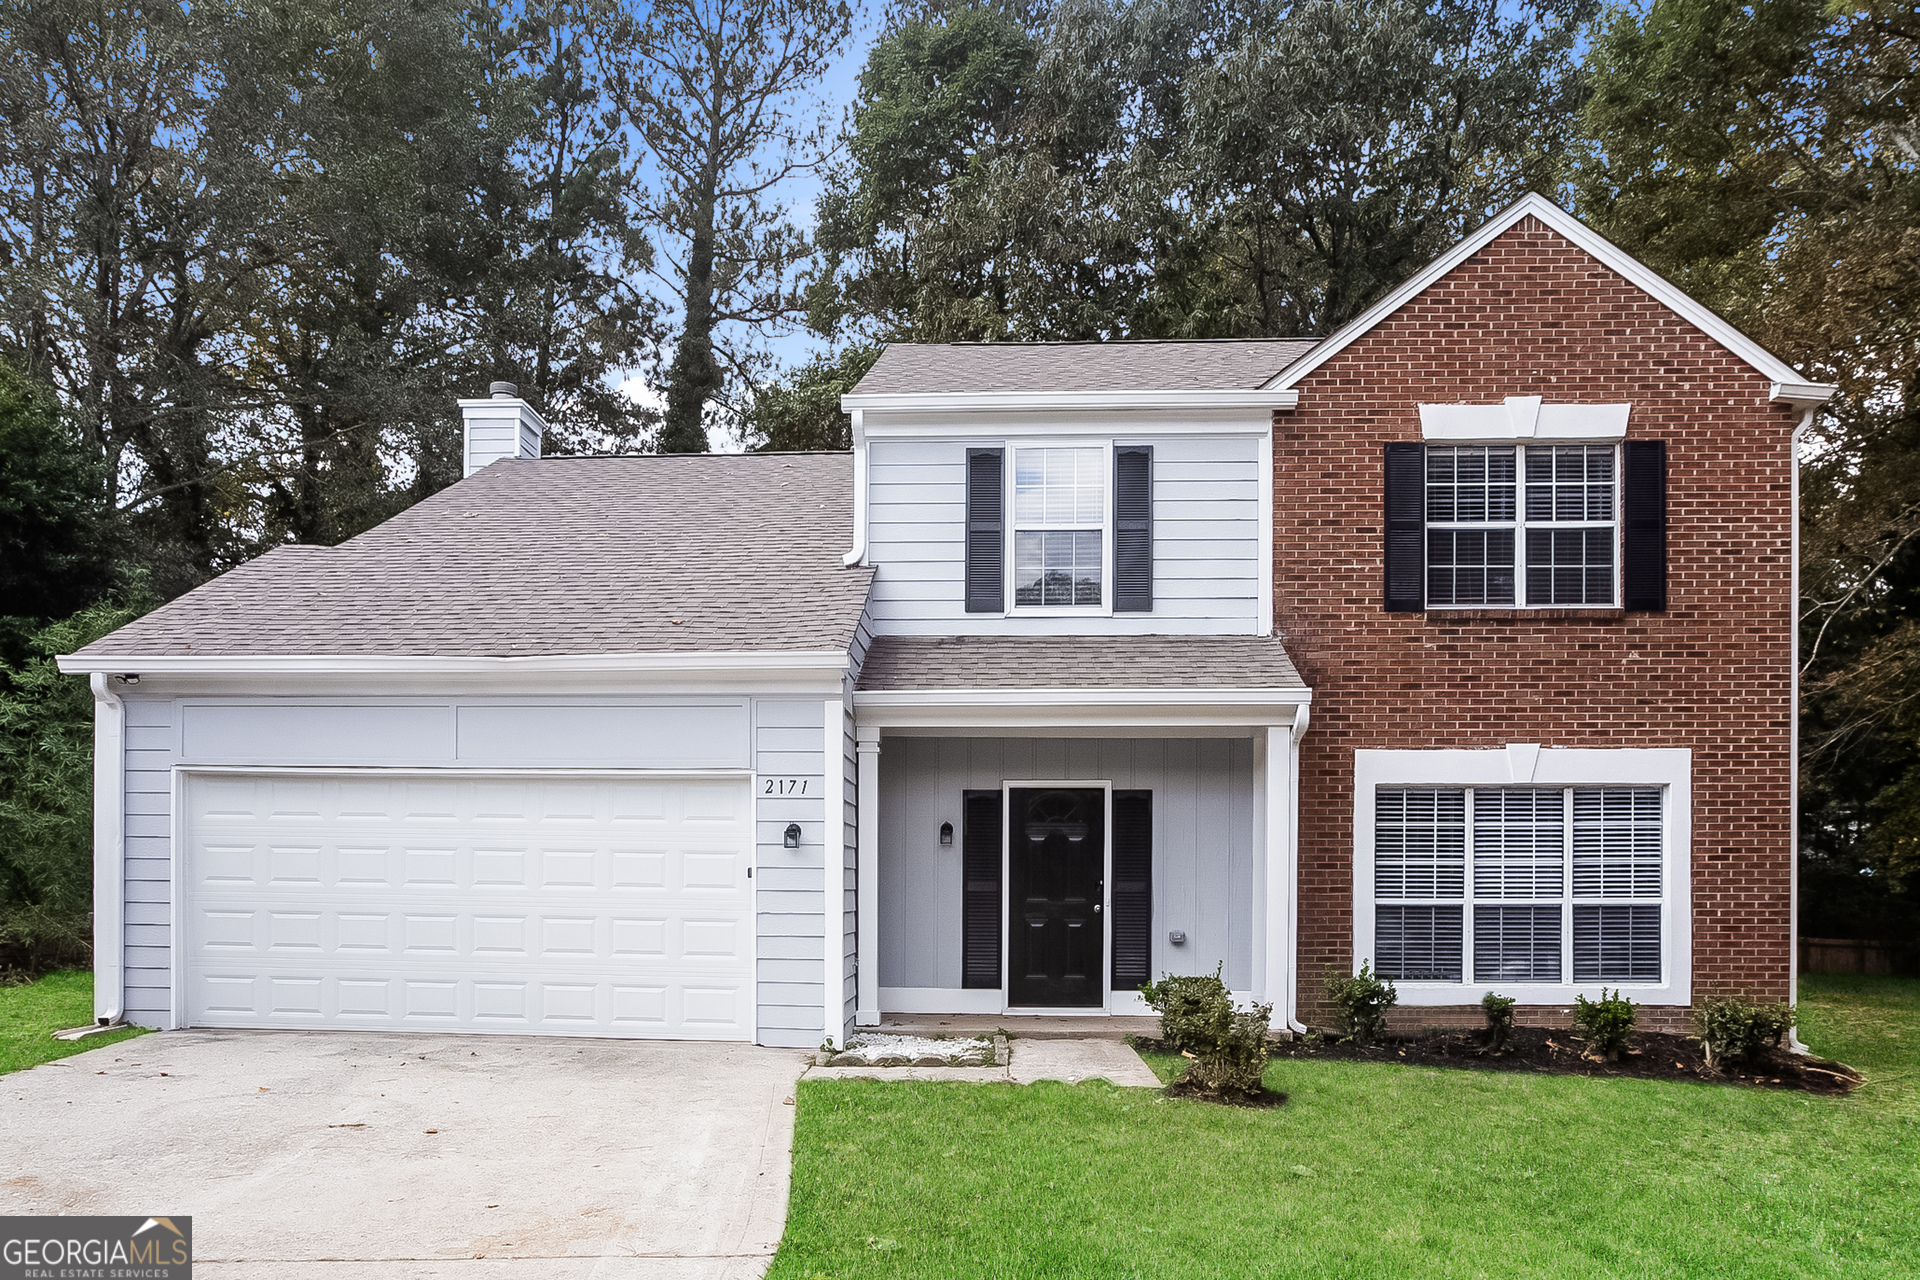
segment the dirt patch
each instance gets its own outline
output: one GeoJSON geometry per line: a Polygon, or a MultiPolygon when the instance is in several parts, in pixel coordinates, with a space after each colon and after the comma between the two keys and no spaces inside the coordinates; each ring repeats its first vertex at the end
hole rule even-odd
{"type": "MultiPolygon", "coordinates": [[[[1165,1096],[1253,1109],[1265,1109],[1281,1106],[1288,1101],[1288,1093],[1262,1089],[1259,1094],[1251,1096],[1240,1094],[1223,1095],[1211,1093],[1189,1084],[1183,1079],[1178,1079],[1164,1089],[1165,1096]]],[[[1140,1041],[1141,1048],[1155,1042],[1140,1041]]]]}
{"type": "MultiPolygon", "coordinates": [[[[1482,1033],[1475,1031],[1434,1031],[1415,1036],[1390,1036],[1366,1049],[1317,1037],[1270,1045],[1272,1060],[1321,1059],[1398,1063],[1412,1066],[1624,1078],[1684,1080],[1723,1085],[1799,1091],[1825,1095],[1845,1094],[1861,1083],[1861,1075],[1842,1063],[1770,1050],[1761,1061],[1718,1072],[1708,1069],[1701,1045],[1690,1037],[1658,1032],[1635,1033],[1630,1051],[1614,1064],[1598,1060],[1572,1032],[1523,1027],[1515,1029],[1509,1050],[1498,1056],[1481,1053],[1482,1033]]],[[[1142,1051],[1167,1051],[1160,1041],[1137,1037],[1135,1046],[1142,1051]]]]}

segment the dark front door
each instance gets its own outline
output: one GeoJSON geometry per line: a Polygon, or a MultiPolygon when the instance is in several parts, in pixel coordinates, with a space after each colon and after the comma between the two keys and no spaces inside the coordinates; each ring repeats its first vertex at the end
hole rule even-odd
{"type": "Polygon", "coordinates": [[[1105,853],[1104,792],[1099,789],[1014,789],[1010,790],[1009,889],[1009,1004],[1044,1007],[1102,1006],[1103,910],[1105,853]]]}

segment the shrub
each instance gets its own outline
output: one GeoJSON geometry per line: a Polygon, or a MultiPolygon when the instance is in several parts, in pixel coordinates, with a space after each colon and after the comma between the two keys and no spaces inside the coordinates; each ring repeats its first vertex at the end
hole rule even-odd
{"type": "Polygon", "coordinates": [[[1371,972],[1370,963],[1363,963],[1359,975],[1349,976],[1330,968],[1325,975],[1325,987],[1328,998],[1340,1012],[1341,1030],[1346,1038],[1363,1047],[1369,1045],[1385,1033],[1387,1010],[1397,1004],[1397,991],[1391,982],[1379,979],[1371,972]]]}
{"type": "Polygon", "coordinates": [[[1481,1003],[1487,1022],[1487,1038],[1481,1052],[1497,1056],[1506,1052],[1510,1044],[1514,1026],[1514,1006],[1517,1000],[1512,997],[1501,997],[1490,991],[1483,996],[1481,1003]]]}
{"type": "Polygon", "coordinates": [[[1256,1096],[1261,1092],[1272,1006],[1268,1004],[1237,1011],[1217,969],[1214,975],[1185,976],[1165,975],[1161,981],[1141,988],[1145,1000],[1161,1015],[1163,1040],[1193,1060],[1182,1080],[1197,1091],[1218,1096],[1256,1096]]]}
{"type": "Polygon", "coordinates": [[[1589,1001],[1583,996],[1576,996],[1574,1026],[1593,1049],[1601,1053],[1607,1062],[1618,1061],[1636,1025],[1638,1005],[1623,996],[1617,988],[1610,997],[1603,986],[1599,1001],[1589,1001]]]}
{"type": "Polygon", "coordinates": [[[1795,1025],[1796,1012],[1791,1006],[1754,1004],[1732,994],[1708,998],[1694,1008],[1692,1015],[1697,1037],[1704,1047],[1708,1068],[1718,1071],[1730,1064],[1750,1062],[1766,1048],[1780,1046],[1788,1030],[1795,1025]]]}
{"type": "Polygon", "coordinates": [[[1231,1010],[1231,999],[1218,966],[1214,975],[1164,975],[1160,982],[1140,987],[1143,998],[1161,1016],[1163,1041],[1173,1052],[1197,1052],[1210,1033],[1210,1028],[1222,1002],[1231,1010]]]}

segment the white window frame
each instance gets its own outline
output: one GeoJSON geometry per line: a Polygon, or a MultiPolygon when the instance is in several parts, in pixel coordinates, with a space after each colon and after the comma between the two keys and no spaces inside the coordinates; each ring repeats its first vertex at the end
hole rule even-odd
{"type": "MultiPolygon", "coordinates": [[[[1427,439],[1423,441],[1424,448],[1498,448],[1515,450],[1516,472],[1515,491],[1516,513],[1512,524],[1488,521],[1430,521],[1423,508],[1423,532],[1422,593],[1426,596],[1429,566],[1426,547],[1433,530],[1449,531],[1514,530],[1514,602],[1508,603],[1462,604],[1425,602],[1430,610],[1616,610],[1622,608],[1623,538],[1623,482],[1621,441],[1617,439],[1517,440],[1509,439],[1427,439]],[[1532,448],[1551,449],[1559,447],[1609,447],[1614,455],[1612,509],[1612,521],[1532,521],[1533,526],[1546,530],[1574,530],[1610,526],[1613,534],[1612,594],[1609,602],[1532,604],[1527,601],[1527,534],[1530,522],[1526,519],[1526,450],[1532,448]]],[[[1424,485],[1425,453],[1421,460],[1424,485]]]]}
{"type": "MultiPolygon", "coordinates": [[[[1473,979],[1471,882],[1473,873],[1471,841],[1467,850],[1468,900],[1463,904],[1461,982],[1394,981],[1402,1006],[1473,1005],[1489,988],[1526,1004],[1571,1005],[1576,995],[1597,999],[1601,985],[1619,989],[1640,1004],[1681,1005],[1691,1004],[1691,750],[1687,748],[1622,749],[1540,748],[1532,744],[1512,744],[1503,750],[1355,750],[1353,903],[1354,971],[1373,958],[1375,943],[1374,855],[1376,795],[1381,788],[1418,787],[1472,788],[1625,786],[1660,787],[1663,794],[1663,823],[1661,923],[1662,979],[1659,983],[1574,983],[1571,965],[1572,912],[1563,917],[1563,980],[1559,983],[1482,983],[1473,979]]],[[[1563,876],[1563,901],[1572,901],[1572,854],[1569,848],[1563,876]]],[[[1638,899],[1639,905],[1654,905],[1653,899],[1638,899]]]]}
{"type": "MultiPolygon", "coordinates": [[[[1003,480],[1003,506],[1005,517],[1004,566],[1005,617],[1113,616],[1114,441],[1079,439],[1038,439],[1007,443],[1003,480]],[[1017,536],[1022,530],[1016,516],[1018,453],[1023,450],[1044,450],[1049,449],[1100,450],[1102,457],[1101,571],[1102,575],[1102,597],[1099,605],[1018,605],[1015,593],[1017,536]]],[[[1045,527],[1086,528],[1075,524],[1071,526],[1046,526],[1028,531],[1042,531],[1045,527]]]]}

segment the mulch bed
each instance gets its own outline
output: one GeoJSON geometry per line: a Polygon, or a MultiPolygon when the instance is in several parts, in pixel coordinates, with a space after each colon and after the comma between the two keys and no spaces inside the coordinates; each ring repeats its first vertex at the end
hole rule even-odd
{"type": "MultiPolygon", "coordinates": [[[[1635,1032],[1630,1051],[1614,1064],[1597,1060],[1578,1037],[1569,1031],[1516,1027],[1508,1052],[1496,1057],[1479,1053],[1483,1036],[1479,1031],[1434,1031],[1415,1036],[1389,1037],[1366,1049],[1320,1037],[1271,1044],[1272,1059],[1323,1059],[1396,1063],[1412,1066],[1625,1078],[1681,1080],[1832,1095],[1845,1094],[1862,1082],[1859,1073],[1841,1063],[1770,1050],[1761,1061],[1718,1073],[1707,1068],[1703,1047],[1690,1037],[1658,1032],[1635,1032]]],[[[1168,1052],[1159,1040],[1135,1038],[1138,1049],[1168,1052]]]]}
{"type": "MultiPolygon", "coordinates": [[[[1288,1099],[1288,1094],[1284,1092],[1262,1089],[1258,1095],[1216,1094],[1205,1091],[1189,1084],[1183,1079],[1178,1079],[1163,1089],[1166,1096],[1254,1109],[1265,1109],[1284,1105],[1288,1099]]],[[[1155,1042],[1137,1041],[1143,1047],[1155,1042]]]]}

